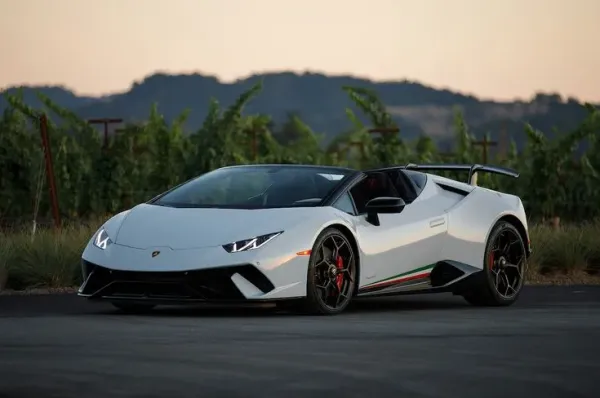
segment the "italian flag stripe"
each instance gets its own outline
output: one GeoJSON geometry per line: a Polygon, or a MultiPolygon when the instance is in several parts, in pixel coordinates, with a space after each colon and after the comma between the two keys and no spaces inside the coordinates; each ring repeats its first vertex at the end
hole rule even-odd
{"type": "Polygon", "coordinates": [[[389,285],[393,285],[399,283],[428,277],[435,264],[431,264],[426,266],[421,267],[414,270],[390,277],[380,281],[372,283],[363,287],[366,288],[383,287],[389,285]]]}

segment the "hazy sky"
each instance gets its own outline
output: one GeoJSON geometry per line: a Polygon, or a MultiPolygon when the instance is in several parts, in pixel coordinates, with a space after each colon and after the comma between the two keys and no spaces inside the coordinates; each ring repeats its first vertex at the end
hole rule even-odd
{"type": "Polygon", "coordinates": [[[0,88],[18,84],[63,84],[81,94],[97,94],[126,90],[132,83],[156,71],[211,73],[227,81],[256,72],[287,69],[320,71],[338,74],[354,74],[379,80],[407,78],[429,84],[498,99],[529,98],[536,90],[553,91],[587,100],[600,101],[600,0],[92,0],[0,0],[0,88]]]}

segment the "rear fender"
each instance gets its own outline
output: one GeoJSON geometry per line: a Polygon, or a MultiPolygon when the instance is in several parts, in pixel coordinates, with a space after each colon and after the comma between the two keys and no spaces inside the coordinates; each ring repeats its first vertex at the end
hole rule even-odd
{"type": "Polygon", "coordinates": [[[448,224],[447,243],[444,247],[443,258],[461,262],[478,268],[483,269],[485,250],[487,240],[492,228],[500,218],[508,216],[517,217],[520,221],[522,216],[519,210],[520,202],[519,198],[482,188],[478,188],[473,191],[454,207],[448,210],[448,224]]]}

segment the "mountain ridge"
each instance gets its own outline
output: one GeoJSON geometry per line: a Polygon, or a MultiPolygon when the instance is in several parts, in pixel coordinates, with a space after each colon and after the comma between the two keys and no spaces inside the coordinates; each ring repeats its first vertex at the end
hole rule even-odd
{"type": "MultiPolygon", "coordinates": [[[[519,146],[524,142],[523,124],[527,122],[551,137],[553,128],[568,130],[575,128],[586,115],[582,102],[572,97],[564,98],[558,93],[534,93],[529,100],[503,100],[483,99],[471,94],[443,88],[435,88],[419,82],[406,79],[381,81],[348,75],[330,75],[310,71],[302,72],[283,71],[249,75],[225,83],[214,75],[195,72],[175,74],[156,72],[133,82],[127,90],[98,96],[78,95],[65,85],[10,86],[0,94],[13,93],[19,89],[23,89],[25,104],[38,108],[42,106],[35,96],[36,91],[42,92],[59,105],[71,109],[82,118],[116,117],[134,122],[146,119],[152,103],[158,103],[158,108],[169,122],[186,109],[191,110],[186,127],[189,131],[197,129],[205,117],[210,99],[214,97],[224,106],[231,104],[241,93],[259,80],[263,81],[263,92],[248,104],[244,113],[265,113],[271,115],[276,125],[281,125],[289,113],[296,113],[316,132],[323,133],[327,141],[352,127],[344,112],[345,107],[356,109],[341,88],[345,86],[365,87],[374,90],[386,105],[401,129],[401,136],[410,139],[426,133],[439,143],[452,141],[453,110],[457,106],[462,109],[472,132],[479,138],[488,132],[496,141],[502,136],[514,138],[519,146]]],[[[0,112],[7,106],[6,100],[0,97],[0,112]]]]}

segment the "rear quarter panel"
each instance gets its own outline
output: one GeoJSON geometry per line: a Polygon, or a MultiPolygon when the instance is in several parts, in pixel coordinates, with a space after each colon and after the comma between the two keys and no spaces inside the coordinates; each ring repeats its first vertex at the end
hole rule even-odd
{"type": "Polygon", "coordinates": [[[442,256],[446,259],[457,261],[479,268],[483,268],[485,248],[488,237],[493,227],[501,218],[509,215],[517,218],[523,225],[527,233],[527,222],[525,212],[521,200],[516,196],[498,192],[480,187],[478,187],[452,208],[448,209],[448,226],[447,239],[442,256]]]}

